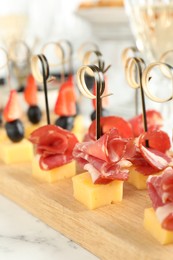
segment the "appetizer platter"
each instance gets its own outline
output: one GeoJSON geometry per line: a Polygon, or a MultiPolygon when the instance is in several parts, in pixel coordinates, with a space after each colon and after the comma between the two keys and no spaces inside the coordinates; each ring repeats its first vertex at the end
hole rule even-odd
{"type": "MultiPolygon", "coordinates": [[[[62,124],[62,118],[66,120],[70,118],[75,122],[76,118],[76,100],[72,75],[61,86],[55,106],[56,122],[52,123],[52,119],[50,115],[47,83],[51,81],[48,60],[44,54],[34,55],[31,60],[31,65],[33,76],[30,75],[24,94],[25,99],[29,106],[28,111],[34,110],[33,118],[28,114],[31,123],[39,123],[27,136],[30,149],[29,163],[18,159],[27,156],[25,149],[20,152],[15,148],[12,157],[8,156],[9,149],[4,142],[9,138],[10,146],[19,145],[25,136],[22,127],[22,136],[19,135],[20,126],[16,135],[11,126],[16,126],[16,122],[20,122],[20,110],[18,106],[17,93],[14,89],[9,92],[9,99],[3,113],[7,135],[6,139],[0,142],[1,152],[3,147],[7,150],[6,161],[1,156],[0,167],[1,171],[0,184],[0,193],[12,200],[54,229],[59,231],[91,252],[102,259],[127,259],[127,254],[129,259],[171,259],[173,252],[173,205],[173,197],[172,193],[173,181],[173,157],[170,152],[171,146],[171,140],[167,133],[161,129],[164,123],[160,113],[154,110],[145,110],[145,95],[154,100],[158,99],[151,94],[148,84],[152,67],[162,65],[158,63],[150,65],[146,68],[141,68],[144,63],[141,58],[131,57],[125,63],[127,81],[131,87],[140,90],[142,113],[128,120],[114,115],[104,115],[104,101],[109,95],[107,85],[105,89],[105,73],[110,66],[106,68],[99,51],[94,51],[98,58],[98,64],[84,65],[77,70],[77,81],[80,92],[86,97],[92,99],[95,114],[89,127],[78,140],[77,132],[72,125],[62,124]],[[37,88],[34,79],[43,84],[45,99],[46,121],[45,125],[40,125],[41,111],[37,104],[37,88]],[[88,89],[85,79],[85,75],[90,71],[96,80],[92,90],[88,89]]],[[[167,100],[156,100],[160,102],[164,102],[172,99],[172,97],[167,100]]],[[[171,69],[169,65],[161,63],[168,68],[171,69]]]]}

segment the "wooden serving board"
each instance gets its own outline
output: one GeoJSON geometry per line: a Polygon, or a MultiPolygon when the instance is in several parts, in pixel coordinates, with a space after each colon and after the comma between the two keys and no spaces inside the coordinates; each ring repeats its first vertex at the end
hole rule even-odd
{"type": "Polygon", "coordinates": [[[143,215],[145,207],[150,207],[151,205],[148,197],[146,191],[137,191],[131,186],[125,183],[124,192],[124,198],[122,202],[91,211],[87,209],[73,198],[72,184],[71,180],[65,180],[55,184],[51,184],[41,183],[31,177],[31,168],[29,164],[25,164],[9,166],[0,164],[0,193],[9,198],[54,229],[60,232],[90,251],[101,259],[117,260],[141,260],[145,259],[152,260],[160,260],[173,259],[173,245],[162,246],[148,234],[143,227],[143,215]]]}

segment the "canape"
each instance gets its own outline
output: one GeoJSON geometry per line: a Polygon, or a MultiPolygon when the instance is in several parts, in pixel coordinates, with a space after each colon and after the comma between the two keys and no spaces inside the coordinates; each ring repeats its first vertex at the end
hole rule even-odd
{"type": "Polygon", "coordinates": [[[149,175],[156,175],[161,174],[163,170],[167,167],[168,167],[172,160],[170,156],[166,154],[169,149],[170,149],[171,145],[169,137],[166,132],[159,130],[154,130],[146,133],[141,134],[138,138],[135,138],[133,142],[134,144],[134,154],[130,156],[129,160],[131,161],[133,165],[130,169],[130,172],[128,182],[130,183],[138,189],[146,189],[146,182],[149,175]]]}
{"type": "Polygon", "coordinates": [[[53,125],[47,125],[39,128],[34,131],[28,139],[34,144],[35,148],[35,155],[32,162],[32,176],[42,181],[50,183],[67,178],[73,177],[76,173],[75,161],[73,159],[72,152],[75,145],[78,141],[74,134],[69,131],[57,126],[53,125]]]}
{"type": "Polygon", "coordinates": [[[127,150],[128,139],[121,138],[117,130],[118,129],[113,128],[107,132],[99,139],[95,141],[90,141],[77,144],[74,149],[73,155],[76,161],[83,167],[84,171],[82,174],[77,175],[72,178],[74,195],[75,199],[82,203],[89,209],[95,209],[99,207],[113,203],[120,202],[123,196],[123,184],[125,180],[127,180],[129,171],[128,168],[132,164],[126,160],[127,150]]]}
{"type": "Polygon", "coordinates": [[[6,138],[5,136],[3,140],[1,140],[0,147],[0,158],[3,162],[7,164],[24,162],[31,161],[33,153],[33,147],[31,143],[27,140],[24,137],[24,127],[22,122],[20,119],[21,113],[21,109],[19,104],[16,90],[11,90],[10,93],[9,99],[4,109],[3,114],[3,115],[5,122],[6,138]]]}

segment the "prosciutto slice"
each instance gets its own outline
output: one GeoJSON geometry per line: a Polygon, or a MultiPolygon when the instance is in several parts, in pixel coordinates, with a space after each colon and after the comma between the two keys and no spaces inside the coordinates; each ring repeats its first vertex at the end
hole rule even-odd
{"type": "Polygon", "coordinates": [[[167,167],[160,176],[150,176],[147,181],[147,185],[150,198],[152,202],[153,208],[155,209],[156,215],[163,228],[173,231],[173,170],[171,167],[167,167]]]}
{"type": "Polygon", "coordinates": [[[150,131],[146,133],[141,134],[138,138],[135,139],[134,143],[136,147],[136,153],[128,159],[133,163],[136,169],[137,170],[141,173],[145,175],[148,175],[156,173],[164,169],[169,166],[172,162],[172,158],[165,153],[171,148],[170,140],[167,134],[167,133],[164,132],[160,130],[156,130],[154,131],[150,131]],[[146,147],[146,140],[148,143],[148,147],[146,147]]]}
{"type": "MultiPolygon", "coordinates": [[[[102,134],[104,134],[108,131],[113,128],[115,128],[117,129],[120,136],[124,138],[129,138],[133,137],[133,132],[131,127],[129,123],[124,119],[120,117],[114,116],[109,116],[105,117],[101,117],[100,123],[101,125],[102,134]]],[[[94,120],[91,124],[88,131],[88,138],[86,139],[96,140],[96,120],[94,120]]]]}
{"type": "Polygon", "coordinates": [[[68,163],[72,161],[73,158],[72,153],[74,147],[78,141],[74,134],[57,126],[53,125],[48,125],[41,127],[34,131],[29,138],[29,139],[35,146],[36,150],[36,154],[39,155],[39,160],[40,168],[44,170],[49,170],[59,166],[61,166],[68,163]]]}
{"type": "MultiPolygon", "coordinates": [[[[99,140],[95,141],[90,141],[76,144],[73,153],[74,158],[76,159],[79,164],[91,174],[92,180],[95,183],[107,183],[115,179],[120,180],[127,180],[129,171],[128,168],[132,164],[126,159],[130,152],[130,148],[128,145],[128,139],[122,138],[118,133],[117,129],[113,128],[105,133],[99,140]]],[[[131,147],[131,153],[133,153],[133,147],[131,147]]]]}
{"type": "MultiPolygon", "coordinates": [[[[156,130],[160,129],[163,125],[163,119],[161,115],[158,111],[152,110],[147,110],[146,113],[148,129],[150,131],[156,130]]],[[[144,132],[143,121],[143,115],[141,114],[129,120],[129,122],[132,128],[134,136],[137,137],[144,132]]]]}

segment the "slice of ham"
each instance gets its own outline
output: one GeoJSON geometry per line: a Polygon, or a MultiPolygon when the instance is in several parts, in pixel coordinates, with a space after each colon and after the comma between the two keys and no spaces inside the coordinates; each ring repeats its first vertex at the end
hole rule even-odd
{"type": "Polygon", "coordinates": [[[149,131],[146,133],[141,134],[138,140],[139,144],[139,146],[145,146],[146,144],[146,140],[148,140],[149,146],[151,148],[160,152],[164,153],[170,149],[171,145],[170,139],[167,133],[161,130],[151,130],[153,131],[149,131]]]}
{"type": "Polygon", "coordinates": [[[138,138],[135,139],[136,151],[136,153],[128,159],[134,164],[136,170],[145,175],[148,175],[156,173],[164,169],[169,166],[172,162],[172,158],[165,153],[170,149],[170,145],[171,147],[169,136],[164,132],[160,130],[156,130],[154,131],[150,131],[146,133],[141,134],[138,138]],[[149,147],[146,147],[146,139],[148,142],[149,147]]]}
{"type": "MultiPolygon", "coordinates": [[[[124,119],[120,117],[114,116],[109,116],[105,117],[101,117],[100,123],[101,125],[102,134],[104,134],[108,131],[113,128],[115,128],[117,129],[120,136],[124,138],[128,138],[133,137],[133,134],[132,129],[129,123],[124,119]]],[[[96,140],[96,120],[94,120],[91,124],[88,131],[89,138],[92,140],[96,140]]]]}
{"type": "Polygon", "coordinates": [[[72,161],[73,158],[72,153],[74,147],[78,141],[74,134],[57,126],[53,125],[48,125],[39,128],[33,132],[29,138],[29,139],[36,147],[36,152],[39,156],[39,160],[40,168],[44,170],[49,170],[59,166],[61,166],[68,163],[72,161]]]}
{"type": "Polygon", "coordinates": [[[101,138],[96,141],[90,141],[76,144],[73,153],[74,157],[77,161],[84,169],[88,170],[91,175],[92,179],[94,183],[107,183],[115,179],[120,180],[127,180],[129,171],[127,168],[131,166],[131,163],[125,159],[128,152],[129,155],[128,139],[122,139],[118,133],[117,129],[113,128],[105,133],[101,138]],[[126,154],[126,149],[128,146],[127,152],[126,154]]]}
{"type": "MultiPolygon", "coordinates": [[[[158,111],[152,110],[147,110],[146,112],[147,122],[148,130],[151,131],[159,129],[163,126],[163,119],[161,115],[158,111]]],[[[144,132],[143,121],[143,115],[141,114],[129,120],[129,122],[131,125],[133,132],[134,136],[137,137],[144,132]]]]}
{"type": "Polygon", "coordinates": [[[155,209],[156,215],[163,228],[173,231],[173,170],[171,167],[167,167],[160,176],[150,176],[147,181],[147,185],[150,198],[152,202],[153,208],[155,209]]]}

